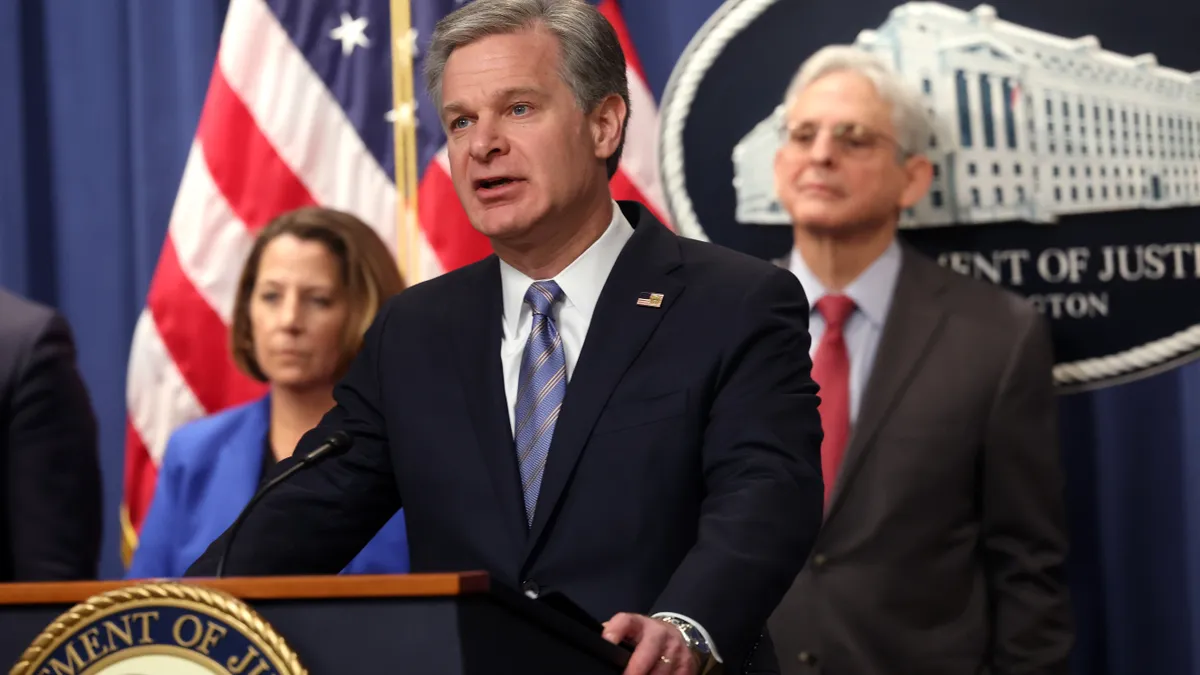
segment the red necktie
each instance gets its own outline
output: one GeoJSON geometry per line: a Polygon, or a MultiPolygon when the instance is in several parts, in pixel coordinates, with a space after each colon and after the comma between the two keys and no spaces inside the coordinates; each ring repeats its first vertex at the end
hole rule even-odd
{"type": "Polygon", "coordinates": [[[819,393],[820,399],[819,409],[824,436],[821,448],[822,470],[825,486],[825,500],[827,506],[836,481],[850,431],[849,358],[843,331],[845,322],[855,310],[855,304],[850,298],[842,295],[825,295],[814,305],[825,319],[825,329],[815,355],[812,374],[820,389],[819,393]]]}

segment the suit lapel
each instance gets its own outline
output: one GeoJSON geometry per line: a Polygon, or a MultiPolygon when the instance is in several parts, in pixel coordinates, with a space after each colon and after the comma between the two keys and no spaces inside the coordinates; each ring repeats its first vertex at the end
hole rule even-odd
{"type": "Polygon", "coordinates": [[[569,384],[551,444],[525,557],[529,557],[550,520],[579,459],[593,427],[614,389],[685,287],[669,273],[679,265],[679,246],[675,236],[641,208],[623,206],[627,219],[636,227],[635,232],[620,254],[602,290],[590,323],[585,342],[569,384]],[[637,301],[641,293],[662,293],[661,307],[638,306],[637,301]]]}
{"type": "Polygon", "coordinates": [[[931,348],[944,320],[944,311],[938,298],[944,288],[941,280],[929,268],[932,264],[904,245],[902,264],[892,302],[878,346],[873,368],[864,388],[858,418],[850,438],[826,516],[827,522],[839,508],[847,486],[874,445],[873,441],[931,348]]]}
{"type": "Polygon", "coordinates": [[[491,256],[477,264],[467,285],[469,295],[462,305],[449,308],[450,321],[454,327],[450,332],[456,345],[455,361],[458,365],[475,434],[494,488],[502,521],[517,542],[526,538],[526,524],[520,487],[520,478],[508,412],[500,353],[502,334],[502,295],[498,258],[491,256]]]}

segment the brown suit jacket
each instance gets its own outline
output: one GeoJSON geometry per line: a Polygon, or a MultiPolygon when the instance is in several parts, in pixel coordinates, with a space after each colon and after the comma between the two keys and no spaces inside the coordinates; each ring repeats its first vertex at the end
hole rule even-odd
{"type": "Polygon", "coordinates": [[[1009,291],[948,271],[905,245],[895,294],[822,530],[808,562],[770,621],[784,675],[956,675],[1066,672],[1072,636],[1063,567],[1067,543],[1050,340],[1046,323],[1030,304],[1009,291]]]}

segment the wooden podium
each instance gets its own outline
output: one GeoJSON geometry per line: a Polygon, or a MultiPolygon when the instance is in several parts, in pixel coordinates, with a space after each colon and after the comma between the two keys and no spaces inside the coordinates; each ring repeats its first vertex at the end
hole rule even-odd
{"type": "MultiPolygon", "coordinates": [[[[173,618],[176,604],[167,594],[213,590],[241,601],[286,643],[303,669],[313,675],[343,675],[349,673],[389,673],[423,675],[510,673],[525,675],[610,675],[622,672],[630,652],[601,639],[597,625],[589,625],[545,603],[491,583],[485,573],[427,575],[282,577],[14,584],[0,584],[0,673],[6,672],[41,635],[45,649],[59,648],[62,668],[47,673],[92,670],[103,656],[113,660],[123,638],[135,648],[142,633],[150,640],[151,628],[123,616],[106,623],[108,630],[94,628],[70,651],[62,651],[68,638],[48,639],[44,631],[60,617],[90,599],[104,598],[83,607],[100,617],[108,599],[137,591],[144,597],[156,593],[155,619],[163,618],[162,633],[193,649],[218,644],[220,629],[203,630],[204,619],[173,618]]],[[[228,659],[201,650],[222,665],[228,659]]],[[[226,626],[248,625],[254,622],[234,620],[226,626]]]]}

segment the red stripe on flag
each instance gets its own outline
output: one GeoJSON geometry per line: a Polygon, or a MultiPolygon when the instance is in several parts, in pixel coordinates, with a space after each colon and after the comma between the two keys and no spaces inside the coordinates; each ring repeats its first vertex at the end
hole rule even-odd
{"type": "Polygon", "coordinates": [[[140,531],[141,524],[150,506],[156,482],[157,470],[146,447],[131,420],[126,418],[126,443],[124,477],[125,492],[124,497],[130,520],[136,531],[140,531]]]}
{"type": "Polygon", "coordinates": [[[147,305],[168,353],[178,368],[185,382],[203,408],[210,413],[260,397],[266,393],[266,386],[241,373],[234,365],[230,351],[228,330],[222,319],[200,294],[182,270],[172,241],[169,235],[161,253],[148,295],[147,305]]]}
{"type": "Polygon", "coordinates": [[[612,24],[624,52],[627,64],[642,80],[646,81],[644,69],[638,56],[619,6],[615,0],[602,0],[598,6],[600,13],[612,24]]]}
{"type": "Polygon", "coordinates": [[[427,241],[439,260],[444,270],[450,271],[475,262],[491,254],[492,250],[489,240],[472,227],[454,189],[452,180],[436,160],[431,162],[421,181],[418,189],[419,221],[427,241]]]}
{"type": "Polygon", "coordinates": [[[225,80],[221,69],[217,66],[214,70],[197,133],[212,179],[236,216],[254,233],[277,215],[293,209],[315,204],[314,198],[261,132],[249,110],[225,80]]]}

